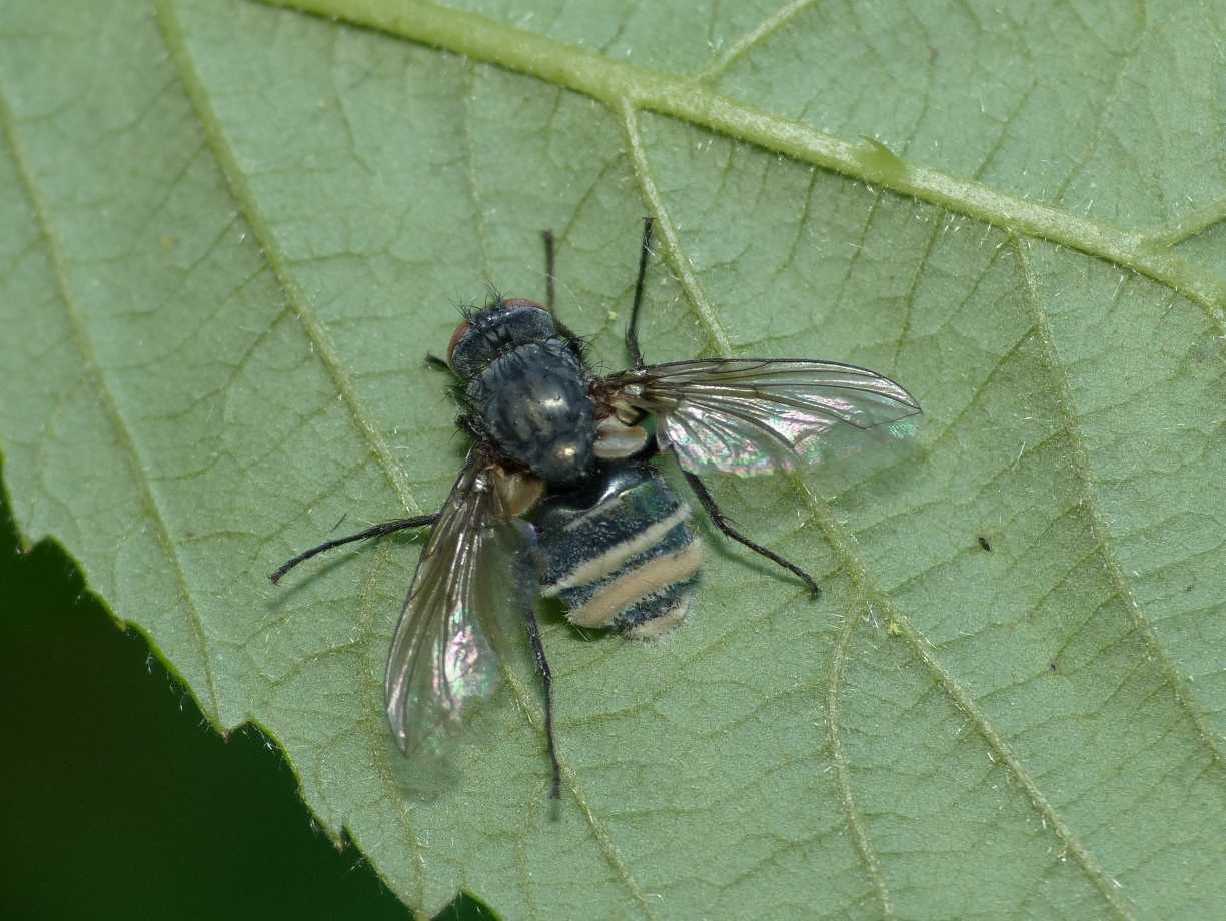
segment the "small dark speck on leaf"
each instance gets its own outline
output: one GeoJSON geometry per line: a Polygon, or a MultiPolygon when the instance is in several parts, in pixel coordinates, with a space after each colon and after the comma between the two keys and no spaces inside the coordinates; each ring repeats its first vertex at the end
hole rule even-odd
{"type": "Polygon", "coordinates": [[[987,552],[992,552],[992,545],[986,537],[982,536],[977,536],[977,542],[981,549],[987,552]]]}

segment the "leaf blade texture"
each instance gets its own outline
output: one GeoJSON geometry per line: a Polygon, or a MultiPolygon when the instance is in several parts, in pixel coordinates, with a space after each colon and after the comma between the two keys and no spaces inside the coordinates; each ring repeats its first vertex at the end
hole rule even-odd
{"type": "Polygon", "coordinates": [[[251,3],[166,0],[152,4],[69,4],[50,22],[35,4],[9,4],[0,36],[1,311],[10,335],[1,347],[0,441],[15,517],[27,538],[60,540],[116,615],[148,633],[219,729],[255,720],[283,745],[310,808],[334,836],[344,828],[407,905],[430,914],[463,887],[509,917],[1203,917],[1222,910],[1223,718],[1223,308],[1221,120],[1214,113],[1222,14],[1179,4],[1081,9],[1054,3],[1003,13],[988,5],[692,5],[684,15],[655,5],[311,2],[289,11],[251,3]],[[275,591],[263,576],[332,528],[437,508],[463,456],[441,378],[423,367],[488,281],[512,296],[541,296],[540,229],[559,234],[559,309],[605,369],[618,369],[643,213],[661,230],[642,339],[650,360],[759,354],[849,360],[892,376],[917,395],[927,415],[914,456],[714,487],[740,528],[814,571],[827,591],[821,604],[736,551],[712,550],[698,611],[678,634],[655,646],[585,641],[554,618],[544,630],[557,681],[565,801],[557,822],[548,819],[538,694],[529,672],[511,673],[502,704],[480,714],[444,793],[410,796],[379,707],[383,656],[420,544],[399,540],[341,555],[275,591]]]}

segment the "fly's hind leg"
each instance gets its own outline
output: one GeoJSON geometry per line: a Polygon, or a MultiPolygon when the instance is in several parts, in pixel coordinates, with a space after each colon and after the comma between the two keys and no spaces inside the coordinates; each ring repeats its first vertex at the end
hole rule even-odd
{"type": "Polygon", "coordinates": [[[687,471],[683,471],[686,480],[717,528],[725,535],[797,576],[809,589],[814,601],[820,597],[821,589],[811,575],[787,559],[746,537],[730,524],[720,509],[714,498],[699,477],[687,471]]]}
{"type": "Polygon", "coordinates": [[[536,618],[531,608],[525,608],[524,618],[535,663],[542,682],[544,693],[545,731],[551,770],[550,799],[558,801],[560,793],[560,769],[557,754],[553,723],[553,701],[552,674],[546,658],[536,618]]]}

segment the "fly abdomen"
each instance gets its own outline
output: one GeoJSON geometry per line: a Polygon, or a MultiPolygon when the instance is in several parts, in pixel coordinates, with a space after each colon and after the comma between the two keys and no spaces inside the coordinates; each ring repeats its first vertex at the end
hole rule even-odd
{"type": "Polygon", "coordinates": [[[698,580],[703,548],[688,524],[691,511],[651,467],[635,463],[610,467],[598,477],[595,487],[579,494],[556,497],[546,502],[536,522],[543,565],[542,594],[559,597],[569,608],[568,619],[580,627],[611,628],[640,638],[658,635],[678,623],[688,612],[698,580]]]}

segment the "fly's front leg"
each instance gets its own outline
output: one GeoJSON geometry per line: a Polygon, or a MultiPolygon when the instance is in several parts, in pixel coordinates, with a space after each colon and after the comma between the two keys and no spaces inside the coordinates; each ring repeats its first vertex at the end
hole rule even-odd
{"type": "Polygon", "coordinates": [[[792,573],[804,582],[811,592],[814,601],[821,596],[821,590],[811,575],[788,560],[767,548],[747,538],[731,525],[720,509],[714,498],[699,477],[683,470],[686,480],[717,528],[725,535],[792,573]]]}
{"type": "Polygon", "coordinates": [[[630,323],[627,330],[626,344],[635,368],[643,368],[645,365],[638,342],[638,324],[641,304],[643,296],[646,270],[649,257],[653,226],[653,218],[647,216],[644,220],[644,229],[641,244],[639,266],[630,323]]]}
{"type": "Polygon", "coordinates": [[[541,233],[545,249],[546,301],[545,307],[550,313],[554,313],[555,297],[555,254],[554,237],[551,230],[547,229],[541,233]]]}
{"type": "Polygon", "coordinates": [[[547,229],[540,232],[545,250],[546,301],[543,306],[554,318],[555,327],[559,333],[570,342],[575,349],[582,349],[582,340],[578,337],[563,323],[559,320],[555,310],[556,284],[555,249],[555,237],[551,230],[547,229]]]}
{"type": "Polygon", "coordinates": [[[324,552],[352,542],[371,539],[411,528],[430,526],[436,523],[440,517],[438,512],[404,519],[396,519],[378,524],[352,535],[327,541],[309,549],[290,559],[270,575],[270,579],[275,585],[288,572],[301,563],[324,552]]]}

